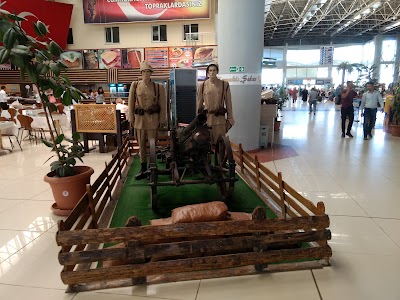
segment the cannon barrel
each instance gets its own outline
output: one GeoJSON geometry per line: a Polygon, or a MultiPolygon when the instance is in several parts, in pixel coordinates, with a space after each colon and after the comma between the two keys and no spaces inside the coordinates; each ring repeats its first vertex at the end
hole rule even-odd
{"type": "Polygon", "coordinates": [[[201,113],[196,116],[196,117],[188,126],[184,128],[183,133],[184,136],[186,136],[190,134],[196,127],[198,125],[202,125],[207,121],[207,117],[206,114],[202,113],[201,113]]]}

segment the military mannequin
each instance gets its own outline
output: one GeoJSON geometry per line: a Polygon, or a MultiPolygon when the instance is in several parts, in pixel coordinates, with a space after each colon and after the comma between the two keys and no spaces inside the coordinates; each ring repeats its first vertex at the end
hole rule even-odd
{"type": "Polygon", "coordinates": [[[136,181],[147,177],[146,141],[151,138],[157,138],[158,129],[166,123],[166,94],[164,86],[158,83],[154,83],[150,78],[153,72],[153,68],[147,61],[143,61],[140,65],[140,69],[142,76],[142,80],[137,82],[138,81],[132,82],[129,93],[128,104],[128,119],[131,125],[134,129],[134,134],[139,145],[140,153],[141,170],[135,177],[136,181]]]}
{"type": "Polygon", "coordinates": [[[230,91],[229,82],[218,79],[217,76],[219,69],[218,65],[214,64],[211,64],[207,67],[206,72],[208,77],[206,81],[200,84],[197,92],[196,111],[199,113],[204,111],[207,115],[207,124],[211,129],[211,134],[212,144],[215,145],[219,137],[225,135],[234,124],[232,109],[231,93],[230,91]]]}

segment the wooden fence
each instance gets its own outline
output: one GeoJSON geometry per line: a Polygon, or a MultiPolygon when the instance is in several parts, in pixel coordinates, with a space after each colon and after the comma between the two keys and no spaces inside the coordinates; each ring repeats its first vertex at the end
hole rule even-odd
{"type": "Polygon", "coordinates": [[[233,153],[237,166],[237,172],[255,191],[278,216],[284,219],[302,216],[325,215],[325,206],[323,202],[318,202],[317,205],[300,195],[296,190],[283,180],[281,171],[275,174],[265,166],[264,166],[258,161],[257,156],[253,157],[242,149],[241,143],[238,145],[231,143],[233,153]]]}
{"type": "Polygon", "coordinates": [[[62,248],[57,258],[63,267],[61,278],[71,292],[127,286],[143,283],[152,283],[253,274],[261,272],[318,268],[328,265],[332,252],[327,242],[331,237],[329,229],[329,218],[324,212],[322,203],[316,206],[285,184],[281,174],[276,175],[261,165],[239,146],[233,145],[238,171],[271,206],[279,205],[283,208],[280,219],[265,220],[265,209],[259,207],[255,209],[250,220],[207,222],[153,226],[141,226],[141,221],[133,216],[124,228],[107,228],[111,215],[105,209],[108,202],[113,201],[111,194],[127,162],[126,158],[129,152],[127,140],[118,152],[93,185],[88,185],[88,191],[65,221],[59,222],[59,230],[56,237],[57,243],[62,248]],[[104,244],[118,243],[114,246],[105,248],[104,244]]]}

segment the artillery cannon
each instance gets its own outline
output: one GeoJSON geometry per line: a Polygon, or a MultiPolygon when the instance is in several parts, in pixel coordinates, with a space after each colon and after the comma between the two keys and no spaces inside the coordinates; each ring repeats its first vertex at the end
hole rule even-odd
{"type": "Polygon", "coordinates": [[[221,200],[228,201],[231,199],[236,179],[235,174],[235,163],[230,143],[227,137],[219,137],[214,151],[212,150],[210,130],[206,123],[208,117],[204,114],[200,113],[190,124],[185,127],[179,127],[170,131],[170,141],[169,146],[157,152],[155,139],[150,139],[150,176],[151,200],[152,208],[157,210],[157,186],[179,186],[189,184],[217,184],[221,200]],[[162,169],[157,166],[157,157],[161,156],[166,168],[162,169]],[[170,181],[159,181],[159,175],[170,175],[170,181]],[[197,179],[188,179],[187,177],[196,173],[197,179]]]}

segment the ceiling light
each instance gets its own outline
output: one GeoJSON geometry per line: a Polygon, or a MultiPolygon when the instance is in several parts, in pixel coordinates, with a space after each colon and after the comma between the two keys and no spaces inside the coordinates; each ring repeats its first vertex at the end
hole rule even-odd
{"type": "Polygon", "coordinates": [[[393,15],[392,20],[396,20],[396,16],[394,16],[393,15]]]}
{"type": "Polygon", "coordinates": [[[357,20],[361,18],[361,15],[359,14],[357,15],[352,19],[357,20]]]}
{"type": "Polygon", "coordinates": [[[376,2],[371,6],[375,9],[379,8],[379,7],[383,4],[379,1],[376,2]]]}
{"type": "Polygon", "coordinates": [[[400,25],[400,21],[395,23],[394,23],[384,28],[384,30],[389,30],[394,28],[400,25]]]}
{"type": "Polygon", "coordinates": [[[365,15],[370,13],[372,11],[370,10],[372,9],[368,8],[363,11],[361,13],[365,15]]]}

